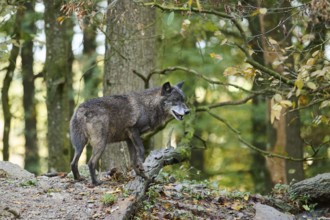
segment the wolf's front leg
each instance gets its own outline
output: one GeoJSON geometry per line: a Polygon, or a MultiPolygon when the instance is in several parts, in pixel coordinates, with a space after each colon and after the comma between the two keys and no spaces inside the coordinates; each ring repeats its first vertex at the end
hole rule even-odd
{"type": "Polygon", "coordinates": [[[127,142],[130,154],[131,160],[132,160],[134,169],[137,174],[138,175],[147,179],[148,178],[146,174],[143,166],[144,156],[144,148],[143,143],[139,135],[139,132],[132,129],[128,132],[129,140],[127,140],[127,142]]]}

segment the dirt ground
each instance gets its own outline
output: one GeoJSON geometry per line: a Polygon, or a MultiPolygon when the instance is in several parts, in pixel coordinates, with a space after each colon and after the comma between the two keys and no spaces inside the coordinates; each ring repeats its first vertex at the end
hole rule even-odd
{"type": "MultiPolygon", "coordinates": [[[[37,177],[13,164],[0,162],[0,220],[13,219],[30,219],[34,220],[55,219],[81,220],[88,219],[111,219],[111,213],[120,210],[118,206],[119,201],[130,199],[131,195],[124,188],[125,184],[134,176],[124,179],[121,175],[107,176],[101,175],[104,182],[101,186],[92,186],[89,178],[76,183],[70,176],[60,172],[55,175],[39,176],[37,177]],[[9,175],[16,174],[14,178],[9,175]]],[[[275,219],[330,219],[330,209],[323,209],[322,213],[302,213],[295,216],[287,212],[283,213],[269,206],[269,200],[260,195],[252,195],[247,192],[228,192],[210,188],[206,185],[188,182],[177,182],[173,180],[164,182],[158,181],[151,183],[150,187],[135,213],[134,220],[145,219],[240,219],[274,219],[273,216],[279,216],[275,219]]],[[[285,195],[275,198],[271,201],[281,201],[285,206],[285,195]]]]}
{"type": "MultiPolygon", "coordinates": [[[[35,178],[27,180],[0,178],[0,219],[71,219],[109,219],[109,214],[116,209],[116,204],[108,205],[104,204],[103,200],[104,194],[109,194],[116,195],[117,200],[123,196],[123,188],[124,184],[109,180],[99,186],[94,187],[90,183],[89,178],[81,182],[74,182],[71,178],[58,176],[52,177],[40,176],[35,178]]],[[[210,217],[213,219],[220,214],[224,217],[226,212],[231,219],[251,219],[254,215],[254,211],[251,205],[249,209],[236,207],[228,200],[226,205],[217,198],[213,198],[209,192],[199,189],[199,186],[191,186],[188,191],[188,185],[179,183],[173,183],[169,185],[154,185],[152,195],[147,193],[146,203],[142,204],[140,209],[137,213],[135,219],[194,219],[204,219],[210,217]],[[197,198],[190,198],[193,194],[197,198]],[[195,192],[190,190],[199,190],[195,192]],[[197,195],[205,195],[200,197],[197,195]],[[158,198],[151,198],[155,196],[158,198]]]]}
{"type": "Polygon", "coordinates": [[[102,196],[107,193],[114,193],[114,188],[108,183],[93,188],[88,181],[76,182],[69,178],[61,178],[60,176],[52,177],[41,176],[34,179],[28,180],[16,180],[4,178],[0,178],[0,219],[70,219],[101,219],[105,217],[107,213],[111,212],[111,206],[105,206],[102,201],[102,196]]]}

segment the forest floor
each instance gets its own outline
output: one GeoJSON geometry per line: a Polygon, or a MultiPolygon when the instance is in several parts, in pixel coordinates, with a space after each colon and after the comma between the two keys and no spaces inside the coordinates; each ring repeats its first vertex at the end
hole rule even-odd
{"type": "MultiPolygon", "coordinates": [[[[81,182],[74,182],[71,178],[58,176],[53,177],[39,176],[38,178],[23,181],[10,179],[4,179],[0,178],[0,219],[102,219],[106,219],[109,214],[116,209],[116,201],[126,196],[124,192],[123,187],[125,182],[109,181],[105,181],[102,185],[94,187],[90,184],[90,180],[86,180],[81,182]]],[[[232,219],[252,219],[255,213],[253,206],[248,200],[224,199],[215,196],[202,185],[195,185],[176,183],[169,184],[154,184],[147,193],[147,197],[141,206],[135,218],[139,219],[194,219],[228,219],[228,215],[232,219]]]]}
{"type": "MultiPolygon", "coordinates": [[[[11,178],[0,169],[0,219],[103,219],[109,219],[110,214],[117,209],[116,202],[130,196],[124,189],[124,185],[131,177],[125,178],[120,175],[109,177],[103,177],[104,184],[97,186],[90,185],[90,178],[80,182],[75,182],[72,178],[63,173],[58,173],[54,175],[42,176],[26,178],[11,178]]],[[[172,181],[152,183],[142,203],[140,204],[135,216],[131,219],[266,219],[264,214],[272,216],[276,215],[282,219],[294,219],[294,215],[286,214],[273,210],[269,210],[270,206],[262,207],[261,203],[268,203],[270,202],[260,195],[250,195],[249,193],[220,191],[216,189],[212,189],[205,184],[187,183],[172,181]]],[[[285,198],[277,198],[281,201],[285,198]]]]}

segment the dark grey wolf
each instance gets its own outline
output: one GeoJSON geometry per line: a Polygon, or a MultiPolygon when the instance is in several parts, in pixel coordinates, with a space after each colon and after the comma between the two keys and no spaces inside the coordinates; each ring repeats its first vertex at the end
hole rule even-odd
{"type": "Polygon", "coordinates": [[[81,179],[78,169],[78,161],[85,145],[89,142],[93,149],[93,152],[88,164],[93,185],[97,185],[101,183],[96,177],[95,172],[95,167],[105,148],[108,143],[122,141],[126,140],[135,173],[146,178],[142,164],[144,160],[144,147],[140,135],[149,131],[153,131],[166,123],[172,116],[178,120],[182,120],[184,115],[189,114],[189,110],[184,102],[184,94],[181,89],[184,82],[172,86],[167,82],[160,87],[145,90],[139,93],[133,93],[125,95],[114,95],[97,98],[89,100],[83,103],[77,108],[70,121],[70,131],[71,141],[74,147],[75,151],[74,157],[71,163],[71,168],[75,180],[81,179]]]}

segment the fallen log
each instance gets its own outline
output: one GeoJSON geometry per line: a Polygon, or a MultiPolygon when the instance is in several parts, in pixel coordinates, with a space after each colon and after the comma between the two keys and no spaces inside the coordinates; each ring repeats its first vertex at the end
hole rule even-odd
{"type": "Polygon", "coordinates": [[[105,219],[113,219],[118,220],[125,219],[129,219],[132,215],[136,209],[138,204],[142,201],[148,188],[152,182],[154,178],[158,175],[160,171],[164,166],[179,163],[184,161],[189,158],[189,150],[183,147],[176,148],[170,147],[172,148],[168,148],[157,150],[152,151],[143,164],[145,172],[150,179],[145,179],[139,176],[137,176],[127,184],[126,183],[125,189],[129,192],[130,196],[121,200],[117,201],[116,208],[105,219]]]}
{"type": "Polygon", "coordinates": [[[320,174],[314,177],[303,180],[293,184],[289,187],[289,193],[295,198],[304,198],[308,200],[308,202],[313,203],[317,203],[319,207],[320,206],[329,206],[330,204],[330,173],[323,173],[325,174],[320,174]]]}

